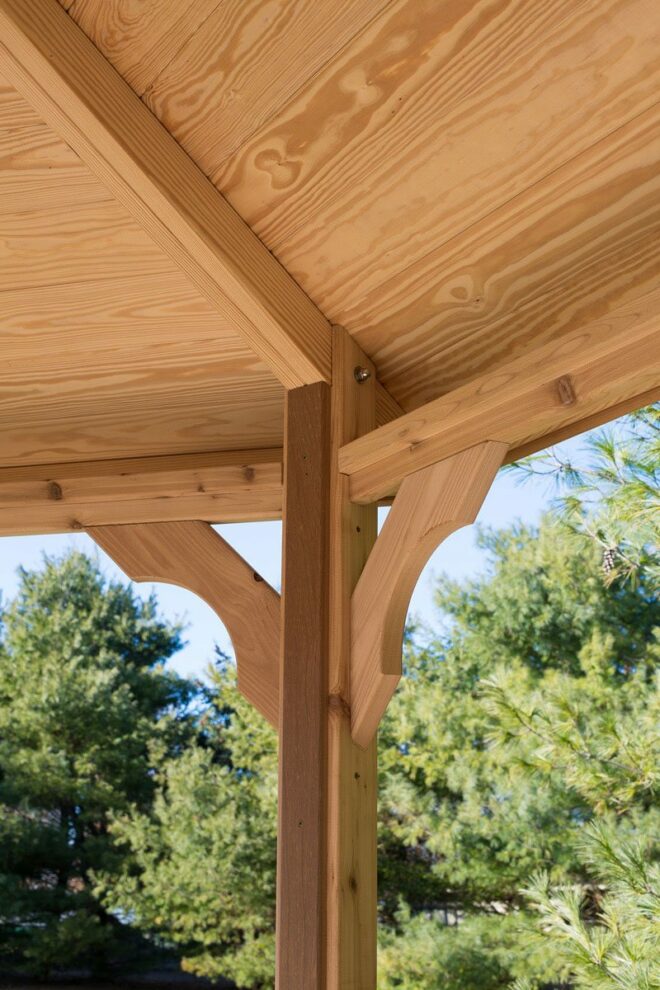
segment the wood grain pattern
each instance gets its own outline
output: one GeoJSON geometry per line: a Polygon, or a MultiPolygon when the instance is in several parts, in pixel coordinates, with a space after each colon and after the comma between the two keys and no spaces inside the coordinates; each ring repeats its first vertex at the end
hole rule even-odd
{"type": "Polygon", "coordinates": [[[407,408],[414,408],[529,349],[575,330],[660,283],[660,105],[656,106],[512,200],[373,293],[367,294],[347,319],[361,328],[356,337],[364,347],[377,353],[380,372],[407,408]]]}
{"type": "Polygon", "coordinates": [[[616,404],[585,417],[579,420],[536,439],[512,448],[507,456],[506,461],[510,463],[570,438],[602,426],[618,418],[639,410],[660,400],[660,384],[648,390],[627,398],[616,404]]]}
{"type": "Polygon", "coordinates": [[[397,0],[303,89],[265,133],[259,133],[227,169],[219,184],[234,205],[291,270],[316,278],[326,301],[352,294],[355,276],[360,291],[386,282],[392,273],[408,265],[657,102],[659,24],[652,0],[612,0],[576,5],[568,0],[551,0],[543,5],[517,0],[438,4],[432,0],[397,0]],[[377,255],[392,258],[384,269],[373,256],[374,238],[379,238],[377,255]],[[311,122],[331,116],[332,130],[317,130],[311,122]],[[280,161],[280,180],[272,172],[280,161]],[[293,259],[307,257],[304,268],[293,259]]]}
{"type": "Polygon", "coordinates": [[[3,85],[0,81],[0,214],[65,207],[108,200],[112,196],[85,167],[75,153],[42,122],[17,94],[15,100],[3,99],[3,85]]]}
{"type": "MultiPolygon", "coordinates": [[[[64,143],[44,124],[17,92],[3,82],[0,86],[0,310],[0,464],[30,463],[235,447],[264,444],[281,447],[283,400],[278,384],[241,339],[151,241],[64,143]]],[[[53,525],[67,527],[76,523],[59,506],[53,525]]],[[[109,505],[103,518],[118,522],[109,505]]]]}
{"type": "Polygon", "coordinates": [[[31,106],[1,74],[0,76],[0,119],[15,128],[28,127],[44,123],[31,106]]]}
{"type": "MultiPolygon", "coordinates": [[[[191,349],[196,339],[191,335],[190,340],[176,340],[169,348],[162,342],[146,343],[140,350],[141,364],[134,351],[123,352],[109,343],[107,351],[81,347],[77,352],[59,356],[55,364],[49,367],[42,355],[32,368],[24,362],[15,370],[11,367],[1,376],[0,411],[6,422],[19,415],[70,420],[72,425],[87,412],[125,408],[132,402],[145,401],[145,407],[160,402],[165,412],[168,400],[177,409],[187,408],[192,414],[197,401],[201,421],[205,410],[227,411],[251,401],[256,403],[251,415],[245,418],[244,431],[248,437],[256,424],[264,422],[264,415],[282,407],[281,389],[262,368],[252,372],[239,357],[234,366],[213,340],[204,342],[206,346],[197,353],[191,349]],[[108,354],[109,362],[94,365],[95,354],[102,359],[108,354]],[[90,379],[94,378],[94,395],[90,394],[90,379]],[[154,364],[145,364],[153,356],[154,364]]],[[[281,424],[270,431],[281,438],[281,424]]],[[[24,351],[25,347],[7,347],[13,351],[24,351]]],[[[55,346],[51,337],[47,344],[55,346]]]]}
{"type": "Polygon", "coordinates": [[[365,747],[373,742],[378,725],[401,676],[404,625],[411,596],[422,569],[434,549],[456,530],[474,521],[507,451],[508,445],[487,441],[407,476],[403,482],[355,589],[352,600],[351,693],[352,734],[356,743],[365,747]]]}
{"type": "Polygon", "coordinates": [[[247,346],[179,273],[70,283],[0,292],[0,464],[40,463],[248,447],[282,447],[283,389],[247,346]]]}
{"type": "Polygon", "coordinates": [[[96,526],[189,519],[199,519],[209,522],[238,522],[280,518],[282,505],[282,451],[277,449],[213,453],[209,454],[47,465],[0,469],[0,535],[12,535],[75,531],[96,526]]]}
{"type": "MultiPolygon", "coordinates": [[[[640,287],[651,265],[658,271],[657,234],[650,231],[647,210],[658,203],[657,174],[647,170],[655,152],[649,146],[638,169],[632,153],[626,171],[602,180],[594,172],[577,202],[568,180],[558,204],[552,175],[658,102],[660,25],[654,0],[607,0],[576,5],[568,0],[533,5],[522,0],[441,4],[401,0],[388,7],[229,162],[217,181],[224,193],[333,322],[344,323],[375,362],[384,382],[407,409],[421,404],[529,346],[537,332],[561,334],[561,299],[582,289],[592,308],[602,292],[615,305],[630,274],[640,287]],[[517,210],[515,198],[547,181],[544,209],[529,225],[534,247],[524,268],[526,199],[517,210]],[[519,301],[542,308],[548,279],[557,293],[551,298],[549,331],[538,316],[531,331],[519,301]],[[480,257],[480,226],[501,209],[500,236],[480,257]],[[462,326],[479,321],[480,334],[466,345],[466,368],[461,363],[462,326]],[[511,318],[504,342],[498,333],[491,345],[490,320],[511,318]],[[454,241],[463,231],[474,235],[468,261],[454,241]],[[608,286],[623,238],[623,274],[608,286]],[[571,237],[572,215],[579,224],[579,237],[571,237]],[[563,251],[567,259],[562,272],[555,272],[563,251]],[[545,257],[539,237],[551,238],[545,257]],[[447,349],[452,351],[450,370],[446,369],[447,349]],[[512,221],[519,233],[506,236],[512,221]]],[[[608,164],[609,150],[602,146],[601,168],[608,164]]]]}
{"type": "Polygon", "coordinates": [[[136,224],[115,200],[62,208],[2,214],[2,235],[0,239],[0,284],[3,290],[27,289],[56,284],[98,280],[100,274],[106,279],[130,277],[136,270],[144,274],[174,275],[176,271],[170,260],[136,224]]]}
{"type": "Polygon", "coordinates": [[[89,528],[89,534],[129,577],[138,582],[164,581],[189,589],[208,603],[220,617],[231,638],[236,657],[239,690],[274,726],[278,724],[279,686],[280,597],[207,523],[187,521],[89,528]]]}
{"type": "Polygon", "coordinates": [[[376,420],[375,371],[370,361],[342,327],[333,327],[333,380],[331,402],[331,438],[332,442],[329,564],[330,580],[328,755],[328,876],[326,925],[327,990],[370,990],[376,986],[377,857],[377,758],[376,739],[364,749],[356,745],[351,738],[351,595],[377,537],[377,506],[359,506],[349,501],[348,479],[338,471],[337,454],[340,447],[374,428],[376,420]],[[353,372],[358,366],[371,372],[371,377],[359,385],[353,372]]]}
{"type": "Polygon", "coordinates": [[[330,371],[330,333],[327,321],[128,86],[118,75],[55,0],[0,0],[0,70],[75,151],[165,252],[182,268],[202,293],[229,320],[288,387],[328,378],[330,371]]]}
{"type": "Polygon", "coordinates": [[[204,32],[206,19],[223,0],[117,0],[59,0],[72,18],[136,92],[141,95],[158,74],[170,63],[187,41],[200,27],[204,32]]]}
{"type": "Polygon", "coordinates": [[[3,455],[3,465],[24,465],[213,451],[244,449],[240,441],[249,433],[260,447],[278,446],[281,441],[282,425],[281,417],[282,401],[279,393],[270,405],[259,387],[255,391],[242,389],[228,401],[221,388],[213,393],[198,392],[178,394],[169,398],[134,395],[99,407],[88,404],[79,404],[75,415],[67,413],[58,419],[51,419],[40,410],[35,415],[26,407],[23,413],[4,420],[0,428],[0,449],[3,455]]]}
{"type": "MultiPolygon", "coordinates": [[[[94,459],[261,446],[281,447],[283,440],[283,390],[249,348],[218,316],[181,274],[167,275],[137,275],[124,279],[58,285],[0,292],[0,465],[94,459]]],[[[403,412],[377,384],[377,424],[382,425],[403,412]]]]}
{"type": "Polygon", "coordinates": [[[328,990],[376,990],[376,746],[361,750],[351,739],[350,711],[350,595],[376,536],[376,508],[350,505],[346,480],[337,471],[336,452],[341,443],[373,427],[375,420],[375,374],[359,385],[354,377],[355,366],[374,369],[343,328],[333,329],[333,387],[319,385],[288,393],[284,528],[284,647],[280,744],[280,822],[278,856],[277,985],[295,990],[324,986],[328,990]]]}
{"type": "Polygon", "coordinates": [[[288,392],[286,401],[283,587],[283,638],[280,693],[279,802],[277,892],[277,938],[276,985],[283,990],[305,990],[324,986],[326,958],[325,930],[327,885],[326,864],[327,824],[327,685],[328,671],[330,448],[330,389],[324,382],[288,392]]]}
{"type": "Polygon", "coordinates": [[[404,414],[404,410],[387,389],[377,379],[376,384],[375,402],[376,410],[376,422],[377,426],[384,425],[404,414]]]}
{"type": "Polygon", "coordinates": [[[546,345],[458,389],[345,446],[340,452],[340,469],[351,477],[351,498],[367,502],[393,492],[405,476],[487,439],[507,443],[512,449],[544,442],[543,438],[660,386],[660,289],[656,289],[557,341],[546,345]],[[576,401],[566,406],[556,380],[569,375],[576,401]]]}
{"type": "MultiPolygon", "coordinates": [[[[128,199],[151,235],[145,237],[12,86],[0,79],[0,465],[282,445],[282,394],[271,374],[238,343],[237,328],[249,337],[260,319],[289,339],[287,300],[259,269],[264,253],[257,244],[258,265],[224,206],[194,169],[71,22],[74,17],[122,71],[153,73],[151,94],[211,157],[226,133],[210,119],[234,120],[247,138],[214,177],[306,289],[349,329],[404,407],[413,409],[553,341],[608,324],[628,330],[637,302],[657,285],[660,262],[660,193],[658,127],[659,20],[652,0],[550,0],[544,5],[511,0],[357,2],[346,0],[323,25],[321,7],[297,0],[264,8],[257,0],[169,4],[161,0],[75,0],[68,18],[50,0],[0,0],[1,60],[36,106],[90,154],[100,175],[128,199]],[[177,254],[181,275],[149,238],[182,240],[201,267],[192,273],[206,298],[182,287],[192,272],[177,254]],[[232,283],[232,306],[219,312],[215,290],[226,275],[232,283]],[[225,24],[224,46],[209,43],[225,24]],[[149,226],[167,214],[166,231],[149,226]],[[66,104],[64,111],[52,102],[56,91],[66,104]],[[297,37],[296,58],[285,56],[297,37]]],[[[534,430],[518,444],[520,450],[599,418],[654,390],[653,369],[642,364],[632,377],[603,380],[585,369],[578,383],[578,410],[554,407],[555,392],[539,393],[534,430]]],[[[330,332],[294,288],[300,346],[311,362],[320,335],[327,378],[330,332]]],[[[396,401],[377,388],[378,423],[400,412],[396,401]]]]}
{"type": "Polygon", "coordinates": [[[219,360],[226,361],[225,372],[234,371],[251,375],[264,367],[226,321],[222,321],[182,274],[174,273],[149,275],[138,271],[120,280],[102,279],[44,287],[38,292],[0,288],[0,314],[5,371],[27,369],[32,361],[41,373],[49,368],[66,367],[74,361],[87,366],[128,366],[137,364],[141,358],[152,367],[162,361],[182,364],[182,368],[193,368],[196,361],[219,360]]]}
{"type": "Polygon", "coordinates": [[[224,0],[182,47],[144,93],[145,102],[182,145],[205,173],[213,179],[226,159],[240,148],[256,130],[264,125],[289,99],[386,6],[388,0],[279,0],[267,3],[257,0],[224,0]]]}

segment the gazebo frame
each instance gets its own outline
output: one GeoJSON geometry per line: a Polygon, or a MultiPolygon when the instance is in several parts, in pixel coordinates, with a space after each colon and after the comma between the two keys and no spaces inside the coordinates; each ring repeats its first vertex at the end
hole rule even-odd
{"type": "Polygon", "coordinates": [[[379,383],[373,363],[344,329],[331,325],[55,0],[0,0],[0,71],[66,141],[220,313],[228,318],[287,390],[284,450],[194,454],[0,469],[0,534],[86,530],[134,580],[163,580],[187,587],[208,601],[226,625],[235,646],[240,690],[279,731],[280,773],[277,917],[277,977],[279,990],[373,990],[376,984],[376,730],[401,674],[401,644],[406,611],[416,579],[432,550],[454,530],[473,521],[500,465],[656,399],[660,393],[660,289],[650,291],[551,343],[538,347],[414,411],[405,413],[379,383]],[[284,515],[283,601],[211,527],[211,522],[275,518],[284,515]],[[390,515],[377,537],[377,503],[394,499],[390,515]]]}

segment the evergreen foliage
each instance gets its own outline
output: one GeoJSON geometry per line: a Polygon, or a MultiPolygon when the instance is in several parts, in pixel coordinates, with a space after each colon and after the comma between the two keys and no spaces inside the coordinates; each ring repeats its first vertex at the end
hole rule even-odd
{"type": "Polygon", "coordinates": [[[555,449],[532,456],[509,467],[523,480],[543,475],[554,481],[560,490],[556,505],[563,519],[573,528],[586,534],[601,549],[603,572],[610,583],[620,576],[635,580],[642,572],[647,585],[660,586],[660,555],[658,543],[660,503],[660,403],[642,409],[601,431],[588,435],[585,442],[587,461],[577,466],[574,460],[555,449]]]}
{"type": "Polygon", "coordinates": [[[92,877],[95,869],[116,870],[122,858],[108,832],[109,813],[134,805],[147,809],[155,792],[148,749],[157,741],[164,755],[175,755],[188,741],[191,731],[186,712],[193,686],[163,668],[164,661],[180,646],[180,631],[157,618],[154,600],[142,602],[123,584],[105,581],[95,563],[78,552],[58,560],[46,558],[42,571],[21,571],[18,595],[2,612],[2,638],[0,642],[0,952],[7,965],[16,964],[45,976],[57,965],[91,961],[103,970],[118,950],[126,929],[104,908],[93,892],[92,877]]]}
{"type": "MultiPolygon", "coordinates": [[[[574,961],[549,931],[541,940],[536,904],[524,887],[542,873],[553,888],[577,885],[587,891],[604,890],[603,880],[582,847],[585,825],[592,820],[610,820],[618,839],[651,833],[655,821],[653,736],[655,724],[658,604],[641,582],[604,583],[598,548],[585,536],[548,517],[538,531],[521,526],[480,536],[493,561],[491,572],[476,582],[440,581],[437,600],[447,623],[444,634],[421,647],[410,635],[405,648],[406,676],[388,710],[380,736],[380,831],[379,854],[381,930],[380,983],[382,990],[484,990],[507,987],[515,978],[532,980],[534,986],[569,986],[574,961]]],[[[215,755],[199,754],[162,780],[156,815],[128,815],[114,826],[134,855],[129,878],[115,885],[112,905],[134,912],[149,930],[183,945],[187,968],[210,975],[231,974],[241,986],[272,988],[272,933],[274,886],[275,739],[263,722],[237,695],[228,669],[220,666],[212,689],[217,696],[206,742],[215,755]],[[195,797],[210,773],[216,776],[210,797],[195,797]],[[250,834],[252,863],[241,839],[250,834]]],[[[592,932],[599,904],[592,892],[585,923],[592,932]]]]}
{"type": "MultiPolygon", "coordinates": [[[[613,828],[596,822],[586,828],[582,848],[584,858],[592,869],[596,883],[586,887],[552,888],[545,873],[534,877],[525,892],[540,912],[541,923],[535,935],[537,941],[547,941],[561,957],[576,986],[593,990],[657,990],[660,984],[660,871],[648,836],[622,839],[613,828]],[[594,900],[598,907],[594,924],[594,900]]],[[[532,990],[533,983],[529,978],[516,981],[515,990],[532,990]]]]}
{"type": "Polygon", "coordinates": [[[200,975],[233,978],[242,987],[272,986],[274,963],[274,938],[277,764],[275,732],[237,692],[232,669],[222,661],[212,673],[212,687],[201,740],[176,759],[163,762],[157,778],[158,794],[153,807],[146,812],[135,809],[116,818],[112,833],[131,853],[120,878],[109,874],[98,885],[109,907],[131,912],[138,926],[180,947],[184,970],[200,975]]]}
{"type": "MultiPolygon", "coordinates": [[[[520,525],[478,535],[491,567],[476,580],[438,582],[439,633],[410,628],[404,648],[405,677],[386,714],[380,733],[379,889],[381,990],[568,990],[659,990],[658,824],[660,627],[658,525],[660,478],[660,414],[653,408],[590,441],[588,463],[579,470],[556,454],[531,459],[518,471],[557,475],[565,493],[537,528],[520,525]]],[[[167,627],[125,587],[104,583],[93,564],[76,555],[23,578],[18,598],[5,612],[0,677],[0,950],[46,968],[57,956],[107,958],[113,940],[129,921],[149,938],[178,948],[187,971],[230,978],[249,990],[273,987],[277,743],[273,732],[237,692],[231,666],[221,657],[195,713],[188,708],[196,687],[164,672],[161,663],[178,645],[178,630],[167,627]]]]}
{"type": "Polygon", "coordinates": [[[381,734],[381,811],[384,860],[382,891],[387,920],[395,929],[384,936],[380,986],[430,990],[506,986],[517,977],[535,987],[561,985],[580,976],[565,942],[560,947],[546,909],[541,940],[535,907],[542,903],[526,889],[534,876],[556,900],[557,889],[577,886],[591,895],[580,902],[584,926],[594,934],[604,885],[591,855],[584,852],[585,825],[592,820],[608,821],[617,844],[637,835],[650,836],[657,827],[658,696],[655,674],[660,653],[655,631],[660,624],[660,606],[642,583],[603,582],[598,548],[586,537],[548,516],[538,532],[521,527],[481,537],[493,556],[492,573],[476,582],[439,584],[438,603],[449,619],[446,634],[420,650],[410,643],[406,651],[407,677],[392,702],[381,734]],[[483,984],[462,972],[452,976],[452,944],[455,960],[466,954],[474,971],[483,971],[483,984]],[[402,926],[398,897],[412,914],[402,926]],[[446,926],[445,911],[461,922],[454,928],[446,926]],[[421,973],[413,984],[409,972],[421,973]]]}

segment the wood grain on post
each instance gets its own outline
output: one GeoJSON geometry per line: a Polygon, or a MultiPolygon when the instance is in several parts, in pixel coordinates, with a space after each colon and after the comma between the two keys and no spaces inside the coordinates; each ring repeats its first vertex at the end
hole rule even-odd
{"type": "Polygon", "coordinates": [[[355,744],[351,736],[351,679],[350,675],[351,603],[352,593],[377,537],[377,506],[356,504],[349,500],[348,479],[338,471],[337,452],[342,445],[375,428],[377,392],[373,365],[344,329],[335,326],[333,334],[332,439],[333,443],[330,564],[330,644],[328,750],[328,847],[327,990],[374,990],[376,981],[377,878],[377,750],[375,737],[364,750],[355,744]],[[356,369],[369,374],[359,385],[356,379],[356,369]]]}
{"type": "Polygon", "coordinates": [[[341,445],[375,426],[375,378],[371,364],[341,327],[333,330],[333,389],[320,383],[288,393],[285,455],[283,659],[282,663],[280,733],[280,807],[278,849],[277,986],[281,990],[375,990],[376,980],[376,741],[364,751],[352,742],[350,726],[350,596],[376,536],[376,507],[352,505],[348,498],[348,480],[338,472],[336,454],[341,445]],[[354,369],[362,368],[369,373],[359,384],[354,369]]]}
{"type": "Polygon", "coordinates": [[[330,456],[330,389],[324,382],[290,391],[286,399],[283,576],[283,638],[280,689],[279,807],[277,893],[277,987],[281,990],[309,990],[323,987],[325,954],[327,714],[330,456]]]}

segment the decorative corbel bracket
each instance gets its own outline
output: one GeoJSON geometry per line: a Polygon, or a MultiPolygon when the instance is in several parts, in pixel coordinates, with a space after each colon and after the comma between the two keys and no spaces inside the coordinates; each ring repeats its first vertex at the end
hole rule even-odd
{"type": "Polygon", "coordinates": [[[389,514],[353,593],[351,607],[351,694],[352,734],[355,742],[364,747],[370,742],[401,676],[402,670],[402,646],[405,620],[411,596],[422,569],[434,549],[456,530],[474,521],[508,449],[506,443],[487,441],[409,475],[403,480],[389,514]]]}
{"type": "Polygon", "coordinates": [[[199,521],[168,522],[124,525],[89,528],[89,534],[129,577],[137,582],[154,581],[169,583],[191,590],[208,603],[225,625],[233,643],[238,671],[238,686],[241,692],[274,726],[278,726],[279,706],[280,597],[229,544],[220,537],[209,524],[199,521]]]}

